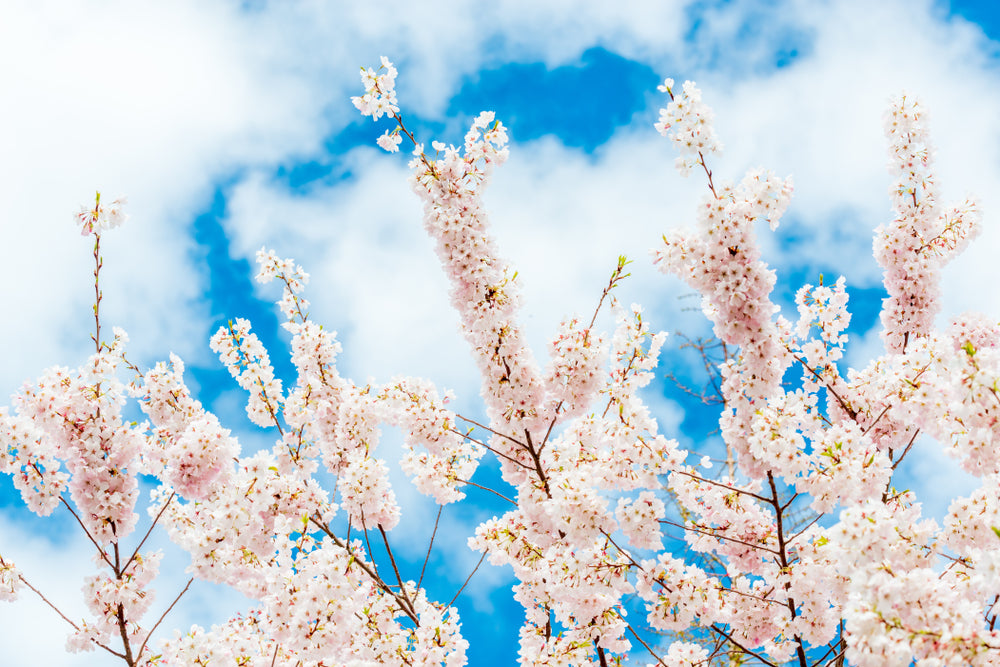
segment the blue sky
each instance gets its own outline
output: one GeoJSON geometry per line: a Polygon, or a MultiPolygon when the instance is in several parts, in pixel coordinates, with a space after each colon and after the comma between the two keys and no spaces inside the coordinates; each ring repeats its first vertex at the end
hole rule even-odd
{"type": "MultiPolygon", "coordinates": [[[[105,241],[104,321],[129,331],[133,358],[147,366],[175,351],[188,362],[190,384],[251,451],[274,440],[245,421],[242,395],[208,350],[207,337],[227,318],[248,317],[269,348],[279,374],[293,380],[270,291],[252,282],[254,252],[264,245],[299,261],[311,274],[312,317],[338,332],[345,348],[340,371],[358,382],[417,374],[456,391],[460,410],[478,415],[478,382],[447,302],[446,284],[420,225],[420,205],[406,184],[406,156],[390,156],[373,146],[384,128],[360,117],[348,99],[361,91],[357,69],[387,55],[398,66],[400,107],[419,138],[458,143],[477,112],[492,108],[511,131],[511,159],[496,174],[486,199],[500,246],[518,270],[525,296],[524,325],[538,355],[562,316],[589,313],[620,253],[636,261],[619,299],[643,303],[655,328],[697,336],[708,332],[686,287],[653,271],[647,253],[667,228],[688,224],[705,184],[676,175],[670,145],[651,128],[664,99],[654,88],[666,76],[700,82],[726,148],[715,173],[736,181],[748,167],[762,165],[795,177],[796,197],[776,234],[761,232],[767,258],[779,271],[778,298],[787,314],[796,288],[819,277],[846,275],[854,307],[848,363],[860,367],[880,351],[876,331],[881,279],[871,254],[871,230],[890,216],[880,118],[890,96],[904,90],[926,101],[938,152],[938,178],[946,203],[975,192],[983,205],[986,229],[976,245],[945,275],[946,317],[974,308],[1000,317],[1000,294],[988,280],[1000,242],[1000,200],[992,194],[1000,177],[1000,16],[990,2],[771,2],[639,3],[613,7],[565,2],[327,4],[288,2],[91,3],[13,0],[0,29],[4,99],[0,134],[3,247],[6,364],[0,370],[0,387],[6,395],[52,364],[77,365],[89,350],[89,241],[79,238],[69,218],[95,191],[129,195],[131,221],[105,241]]],[[[77,591],[91,568],[83,541],[64,518],[38,521],[20,508],[8,481],[0,482],[0,553],[33,566],[25,573],[76,617],[83,614],[77,591]]],[[[519,608],[510,599],[508,573],[484,566],[460,603],[473,664],[511,664],[515,657],[519,608]]],[[[102,656],[61,656],[63,629],[49,610],[29,600],[0,608],[7,664],[107,665],[102,656]]],[[[448,599],[478,558],[463,546],[477,522],[504,508],[472,493],[468,506],[447,509],[432,563],[435,595],[448,599]]],[[[714,417],[661,379],[646,396],[666,433],[694,447],[710,436],[714,417]]],[[[925,492],[929,513],[939,513],[966,481],[927,445],[904,479],[925,492]]],[[[242,603],[221,591],[201,586],[166,622],[171,628],[220,622],[242,603]]],[[[398,480],[397,493],[413,506],[397,537],[408,560],[419,564],[436,511],[398,480]]],[[[667,347],[661,370],[689,377],[697,360],[678,351],[676,337],[667,347]]],[[[175,553],[165,563],[161,602],[182,582],[186,557],[175,553]]],[[[495,482],[495,467],[488,466],[481,479],[495,482]]]]}

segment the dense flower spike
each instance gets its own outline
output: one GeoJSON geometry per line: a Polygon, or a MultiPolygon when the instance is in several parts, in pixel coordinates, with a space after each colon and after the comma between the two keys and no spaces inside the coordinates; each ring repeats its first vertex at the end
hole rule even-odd
{"type": "Polygon", "coordinates": [[[654,260],[663,272],[676,275],[701,293],[703,313],[713,322],[716,336],[726,343],[739,346],[741,353],[723,368],[723,390],[728,410],[723,426],[727,441],[742,457],[743,470],[754,476],[763,474],[764,467],[751,453],[747,439],[754,411],[765,401],[779,392],[782,376],[792,361],[781,341],[782,321],[772,321],[777,308],[769,297],[775,283],[775,275],[762,260],[753,229],[753,223],[759,219],[767,220],[773,231],[790,199],[792,189],[790,179],[781,180],[763,171],[752,171],[746,175],[739,185],[723,184],[704,197],[701,204],[697,232],[677,231],[663,237],[663,247],[654,251],[654,260]]]}
{"type": "Polygon", "coordinates": [[[491,441],[492,446],[502,452],[501,463],[505,478],[512,483],[523,482],[525,466],[533,465],[530,446],[512,446],[511,436],[519,441],[527,433],[544,431],[550,418],[546,409],[544,380],[531,352],[525,345],[516,317],[521,302],[515,272],[499,257],[495,242],[489,234],[488,221],[481,202],[482,193],[493,167],[507,160],[507,131],[491,112],[484,112],[475,119],[465,138],[464,150],[434,142],[434,148],[444,155],[435,160],[422,156],[411,161],[413,187],[424,203],[424,227],[436,243],[436,250],[451,283],[451,299],[461,318],[463,333],[473,350],[482,378],[482,392],[496,436],[491,441]]]}
{"type": "Polygon", "coordinates": [[[24,484],[22,491],[35,496],[29,504],[44,513],[50,512],[56,503],[64,483],[80,512],[80,519],[90,535],[101,545],[113,544],[133,530],[137,517],[133,510],[138,497],[137,471],[145,440],[142,427],[122,422],[121,409],[126,399],[126,387],[113,376],[123,354],[124,334],[119,331],[113,346],[95,355],[75,373],[62,368],[52,368],[34,384],[26,384],[15,398],[19,419],[15,418],[6,434],[12,438],[6,446],[19,452],[13,464],[19,466],[24,484]],[[55,459],[65,462],[69,478],[57,471],[55,459]],[[25,425],[24,419],[30,420],[35,429],[22,431],[17,424],[25,425]]]}
{"type": "Polygon", "coordinates": [[[211,349],[216,352],[231,374],[242,388],[251,394],[246,409],[247,414],[251,421],[259,426],[270,426],[279,412],[283,396],[281,381],[275,377],[268,354],[255,334],[250,331],[250,322],[242,318],[238,319],[219,329],[211,340],[211,349]]]}
{"type": "Polygon", "coordinates": [[[200,500],[209,495],[213,483],[227,481],[230,461],[239,454],[239,445],[227,429],[222,428],[216,416],[205,411],[200,402],[192,398],[183,380],[184,364],[176,355],[172,355],[170,369],[161,361],[144,376],[142,385],[134,388],[133,393],[139,397],[142,409],[150,417],[154,428],[146,456],[147,473],[158,475],[186,499],[200,500]]]}
{"type": "Polygon", "coordinates": [[[881,318],[884,329],[882,336],[889,351],[904,351],[910,338],[929,334],[940,308],[939,293],[940,270],[944,263],[962,250],[978,232],[980,216],[975,202],[969,200],[949,211],[940,211],[936,200],[937,190],[932,168],[934,150],[928,139],[925,113],[919,102],[905,96],[893,100],[885,119],[885,133],[889,140],[890,172],[894,179],[889,191],[896,217],[890,224],[877,228],[874,243],[875,256],[884,271],[884,284],[889,296],[884,302],[881,318]]]}
{"type": "MultiPolygon", "coordinates": [[[[999,664],[1000,650],[1000,323],[968,313],[940,332],[933,323],[941,268],[975,235],[979,215],[971,201],[943,213],[937,209],[924,112],[910,97],[895,101],[887,117],[896,219],[875,235],[889,293],[882,314],[886,352],[863,368],[841,371],[850,320],[846,280],[804,286],[796,292],[797,321],[780,317],[770,295],[776,281],[754,237],[758,221],[775,230],[791,196],[791,181],[754,169],[736,183],[716,182],[707,160],[722,149],[699,89],[688,81],[676,95],[672,79],[659,88],[671,98],[655,126],[678,149],[680,171],[702,170],[708,182],[695,229],[669,232],[653,255],[660,268],[698,290],[726,357],[719,367],[720,435],[728,455],[724,472],[713,478],[713,460],[666,437],[640,393],[654,380],[665,339],[637,304],[625,309],[611,295],[628,261],[621,257],[590,321],[566,316],[552,337],[545,371],[537,365],[520,326],[517,273],[501,259],[481,198],[492,169],[507,158],[507,132],[489,111],[476,117],[460,149],[433,141],[431,157],[405,126],[395,96],[396,69],[384,57],[379,68],[362,70],[365,95],[352,99],[362,114],[395,123],[376,143],[390,153],[413,141],[412,185],[424,204],[424,222],[450,281],[452,300],[480,371],[488,421],[455,414],[453,396],[424,379],[402,377],[359,383],[339,375],[337,334],[310,320],[303,268],[265,248],[257,253],[259,283],[277,282],[295,377],[286,393],[249,321],[238,319],[219,329],[210,344],[248,395],[247,416],[273,434],[273,447],[242,456],[237,438],[191,395],[178,356],[143,372],[126,360],[124,331],[102,341],[99,306],[100,233],[122,222],[121,200],[78,215],[85,234],[95,233],[95,354],[78,369],[53,368],[25,386],[0,416],[0,470],[10,474],[28,507],[43,515],[65,506],[93,544],[98,570],[83,582],[88,619],[70,623],[69,650],[105,650],[131,667],[331,665],[460,666],[468,662],[457,606],[430,599],[422,584],[433,537],[419,575],[393,549],[394,529],[411,510],[391,482],[393,437],[382,445],[384,424],[403,434],[399,466],[417,489],[443,508],[481,490],[493,492],[509,510],[478,525],[467,546],[515,575],[514,597],[525,609],[518,653],[520,665],[603,667],[633,661],[640,650],[665,667],[792,663],[799,667],[999,664]],[[159,481],[147,510],[153,523],[190,554],[193,577],[231,586],[252,600],[253,609],[207,631],[198,626],[159,642],[141,625],[150,607],[161,554],[143,549],[148,533],[131,545],[140,472],[159,481]],[[953,501],[941,525],[922,518],[916,496],[893,488],[895,471],[919,438],[955,457],[980,483],[953,501]],[[473,479],[486,452],[496,455],[509,489],[495,490],[473,479]],[[617,319],[610,337],[593,329],[606,299],[617,319]],[[127,423],[122,412],[131,394],[150,422],[127,423]],[[135,375],[127,386],[117,375],[126,368],[135,375]]],[[[26,589],[41,594],[20,569],[0,556],[0,599],[13,600],[26,589]]]]}

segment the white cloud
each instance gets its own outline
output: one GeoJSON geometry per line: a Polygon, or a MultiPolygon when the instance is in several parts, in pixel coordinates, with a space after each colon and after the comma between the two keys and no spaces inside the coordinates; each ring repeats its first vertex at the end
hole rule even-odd
{"type": "Polygon", "coordinates": [[[203,314],[195,302],[203,290],[204,271],[191,264],[188,232],[193,215],[210,203],[214,180],[243,165],[273,160],[313,144],[324,129],[320,114],[328,99],[322,89],[309,89],[282,56],[276,38],[229,7],[199,3],[108,3],[9,2],[0,31],[0,58],[13,65],[0,71],[5,103],[0,111],[0,142],[4,159],[0,169],[0,189],[5,205],[0,218],[5,240],[0,253],[8,286],[3,299],[10,316],[0,335],[5,350],[37,349],[38,355],[14,355],[0,374],[4,387],[12,387],[47,364],[72,361],[88,348],[87,332],[78,325],[93,296],[91,241],[79,238],[70,219],[80,205],[92,204],[95,188],[111,196],[130,195],[130,224],[105,238],[104,322],[125,325],[143,356],[165,357],[169,345],[188,356],[204,346],[203,314]]]}

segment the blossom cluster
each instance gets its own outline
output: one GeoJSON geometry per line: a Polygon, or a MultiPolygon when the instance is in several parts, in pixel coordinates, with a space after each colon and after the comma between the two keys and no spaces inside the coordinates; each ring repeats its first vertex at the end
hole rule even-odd
{"type": "Polygon", "coordinates": [[[124,422],[121,412],[128,396],[125,385],[113,377],[128,339],[122,330],[115,330],[115,343],[92,356],[88,362],[75,371],[60,367],[51,368],[35,383],[26,383],[14,400],[17,415],[4,415],[3,442],[7,471],[15,474],[25,500],[32,509],[40,514],[49,514],[59,502],[62,489],[68,490],[73,501],[81,510],[81,521],[94,539],[102,545],[112,544],[133,529],[137,518],[134,509],[138,496],[138,484],[135,476],[139,468],[139,457],[144,445],[143,427],[124,422]],[[61,472],[59,462],[66,466],[66,473],[61,472]]]}
{"type": "Polygon", "coordinates": [[[943,212],[937,204],[937,189],[932,170],[934,150],[928,138],[926,115],[919,102],[904,95],[892,102],[883,124],[889,141],[890,170],[894,178],[890,193],[896,217],[891,223],[877,228],[874,243],[875,257],[885,272],[885,286],[890,298],[880,314],[884,329],[882,336],[889,351],[902,351],[911,338],[929,334],[939,309],[941,267],[960,252],[978,233],[980,216],[976,203],[970,200],[943,212]]]}
{"type": "Polygon", "coordinates": [[[128,215],[124,212],[124,206],[127,202],[126,197],[120,197],[107,204],[102,205],[100,191],[95,196],[95,204],[92,208],[87,206],[82,206],[74,218],[81,228],[81,235],[86,236],[92,234],[99,235],[103,232],[121,225],[128,219],[128,215]]]}
{"type": "Polygon", "coordinates": [[[653,257],[662,272],[678,276],[702,294],[702,311],[713,323],[716,336],[725,343],[738,346],[741,352],[723,368],[723,392],[728,398],[724,429],[728,441],[741,457],[749,474],[760,474],[763,468],[755,465],[746,436],[754,413],[762,403],[779,391],[782,377],[792,361],[781,341],[783,323],[773,317],[777,309],[769,297],[777,277],[761,258],[754,231],[754,222],[765,219],[774,231],[790,200],[792,189],[791,180],[778,178],[767,172],[756,170],[747,174],[739,184],[724,183],[713,187],[700,203],[697,230],[676,230],[663,236],[663,246],[654,250],[653,257]]]}
{"type": "Polygon", "coordinates": [[[87,577],[83,585],[84,600],[95,621],[85,624],[68,639],[67,646],[71,652],[92,650],[95,644],[102,643],[123,631],[121,626],[122,610],[129,610],[124,630],[131,643],[140,644],[144,636],[143,630],[139,622],[154,601],[153,591],[147,589],[158,573],[162,552],[157,551],[144,556],[136,552],[119,576],[112,576],[105,572],[87,577]]]}
{"type": "MultiPolygon", "coordinates": [[[[507,156],[507,133],[491,112],[484,112],[475,119],[465,137],[464,151],[435,142],[434,147],[444,155],[434,161],[425,156],[411,160],[412,186],[424,204],[424,228],[435,241],[435,249],[449,279],[451,302],[460,315],[462,330],[480,370],[482,393],[494,432],[523,435],[524,431],[542,428],[549,418],[546,410],[544,378],[533,355],[526,345],[516,318],[521,301],[515,274],[498,254],[495,242],[488,232],[488,220],[482,205],[482,191],[494,166],[504,163],[507,156]]],[[[532,461],[531,453],[500,434],[491,438],[491,445],[502,453],[501,466],[506,480],[515,484],[525,479],[524,470],[532,461]]]]}
{"type": "Polygon", "coordinates": [[[661,109],[659,119],[654,126],[660,134],[670,139],[679,153],[676,164],[680,173],[686,176],[694,166],[704,166],[705,155],[722,152],[723,146],[715,133],[713,124],[714,113],[702,100],[702,93],[692,81],[685,81],[679,94],[673,94],[675,80],[668,78],[657,88],[661,92],[667,93],[671,98],[671,102],[665,108],[661,109]]]}
{"type": "Polygon", "coordinates": [[[247,319],[238,318],[233,322],[220,328],[212,338],[210,344],[212,350],[219,354],[222,361],[241,388],[249,392],[250,397],[246,409],[247,414],[251,421],[259,426],[270,426],[279,410],[283,397],[282,382],[276,378],[267,352],[256,335],[250,331],[251,325],[247,319]]]}
{"type": "MultiPolygon", "coordinates": [[[[98,571],[83,582],[88,619],[71,623],[70,650],[105,649],[132,667],[247,665],[391,665],[460,667],[468,661],[458,607],[431,599],[422,581],[393,555],[394,531],[408,511],[393,485],[384,425],[403,434],[399,466],[417,490],[444,508],[483,488],[509,503],[506,512],[481,522],[466,545],[515,575],[514,597],[524,610],[518,653],[520,664],[562,667],[619,664],[642,649],[666,667],[753,662],[774,665],[993,665],[1000,659],[1000,431],[1000,323],[968,313],[940,332],[934,326],[941,269],[975,234],[979,214],[971,201],[943,212],[937,208],[925,113],[910,97],[894,101],[887,119],[895,220],[877,231],[874,245],[889,296],[882,308],[886,352],[862,368],[842,371],[850,321],[846,280],[804,286],[796,292],[797,320],[782,318],[771,296],[776,280],[755,237],[758,222],[775,231],[791,199],[792,180],[754,169],[737,182],[715,181],[707,159],[721,149],[708,107],[692,81],[676,94],[669,78],[660,89],[672,98],[655,125],[678,149],[681,171],[702,167],[708,183],[692,229],[670,231],[652,254],[660,269],[694,288],[728,355],[719,367],[720,436],[730,458],[722,475],[710,477],[711,459],[666,436],[642,396],[657,372],[666,337],[636,303],[626,308],[611,296],[626,262],[622,257],[596,307],[609,303],[616,322],[610,337],[579,316],[566,316],[550,340],[548,364],[538,364],[519,323],[518,275],[499,253],[482,200],[490,175],[508,156],[506,128],[488,111],[475,117],[461,147],[432,142],[433,156],[415,142],[411,184],[424,205],[424,224],[450,283],[450,296],[481,376],[486,424],[452,411],[456,398],[427,379],[406,377],[360,383],[339,374],[337,334],[310,320],[306,271],[268,249],[257,252],[259,283],[277,282],[295,379],[277,379],[267,350],[243,318],[221,327],[209,343],[248,397],[248,419],[273,435],[273,446],[244,455],[236,437],[193,396],[176,355],[144,372],[126,360],[124,331],[104,343],[96,304],[95,353],[79,369],[53,368],[25,386],[0,415],[0,463],[33,511],[48,515],[61,505],[73,512],[95,548],[98,571]],[[250,600],[254,608],[206,631],[197,625],[151,647],[148,614],[161,554],[125,544],[135,529],[139,473],[158,480],[147,509],[151,522],[190,555],[192,577],[232,587],[250,600]],[[916,495],[894,489],[894,473],[918,440],[937,443],[979,481],[937,523],[922,517],[916,495]],[[496,456],[506,488],[498,491],[473,480],[487,451],[496,456]],[[131,396],[149,421],[127,422],[122,413],[131,396]]],[[[407,135],[395,97],[396,68],[384,57],[379,68],[362,70],[365,94],[352,100],[364,116],[389,116],[397,124],[376,143],[393,152],[407,135]]],[[[121,223],[120,200],[105,212],[99,200],[78,217],[87,235],[121,223]]],[[[31,576],[0,556],[0,599],[14,600],[31,576]]],[[[95,246],[95,282],[102,261],[95,246]]]]}
{"type": "Polygon", "coordinates": [[[11,563],[4,562],[0,558],[0,601],[6,601],[10,602],[17,599],[19,590],[22,586],[21,576],[16,566],[11,563]]]}
{"type": "Polygon", "coordinates": [[[356,96],[351,98],[353,103],[364,116],[370,116],[376,121],[384,114],[392,117],[399,112],[395,90],[395,79],[398,72],[389,60],[383,55],[379,69],[361,68],[361,76],[365,91],[363,96],[356,96]]]}
{"type": "MultiPolygon", "coordinates": [[[[933,331],[941,267],[976,234],[978,214],[972,202],[938,213],[924,114],[919,105],[906,97],[894,102],[887,119],[896,221],[876,231],[875,254],[885,270],[886,299],[882,314],[887,353],[861,370],[839,371],[850,320],[843,277],[831,286],[804,286],[795,297],[800,317],[795,325],[778,315],[768,296],[775,279],[757,250],[751,224],[767,218],[773,231],[790,195],[790,182],[752,171],[738,187],[715,184],[702,156],[710,190],[700,211],[698,230],[669,233],[653,255],[663,271],[679,276],[702,294],[704,310],[720,339],[739,349],[722,367],[721,395],[727,407],[720,422],[724,442],[738,454],[739,469],[751,484],[728,478],[710,481],[691,470],[674,470],[669,485],[684,512],[687,542],[694,551],[708,553],[725,564],[726,582],[703,580],[697,600],[718,600],[716,608],[669,606],[680,631],[692,622],[723,624],[732,643],[778,664],[797,655],[804,666],[810,648],[835,639],[841,621],[847,659],[858,665],[910,664],[994,664],[1000,647],[993,629],[992,590],[997,518],[981,511],[1000,499],[995,493],[1000,463],[995,457],[997,344],[1000,324],[968,313],[943,335],[933,331]],[[941,531],[931,522],[921,521],[914,497],[892,491],[893,471],[921,434],[934,437],[985,483],[969,499],[956,499],[941,531]],[[791,535],[785,525],[791,503],[780,496],[785,487],[810,500],[813,523],[791,535]],[[774,604],[790,610],[784,619],[735,595],[774,604]],[[841,507],[840,521],[823,530],[814,522],[841,507]],[[798,387],[787,387],[787,375],[794,365],[802,372],[798,387]],[[959,565],[939,572],[942,555],[959,565]]],[[[664,109],[661,132],[681,120],[685,104],[664,109]]],[[[708,137],[704,112],[697,112],[687,122],[708,137]]],[[[685,99],[701,100],[685,88],[685,99]]]]}

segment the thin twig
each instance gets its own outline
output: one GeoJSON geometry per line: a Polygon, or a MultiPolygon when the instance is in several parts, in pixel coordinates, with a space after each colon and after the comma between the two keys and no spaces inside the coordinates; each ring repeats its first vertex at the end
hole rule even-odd
{"type": "Polygon", "coordinates": [[[548,441],[553,429],[558,419],[559,412],[563,404],[561,399],[554,409],[554,415],[550,421],[545,434],[542,440],[539,451],[543,450],[548,441]]]}
{"type": "Polygon", "coordinates": [[[680,469],[671,471],[674,473],[681,474],[692,478],[698,481],[703,482],[745,495],[752,497],[762,502],[770,504],[770,499],[766,497],[726,484],[717,481],[702,477],[680,469]]]}
{"type": "Polygon", "coordinates": [[[715,199],[719,199],[719,198],[714,187],[712,171],[708,168],[703,155],[700,150],[698,153],[699,163],[703,168],[707,176],[708,182],[709,187],[715,199]]]}
{"type": "Polygon", "coordinates": [[[107,556],[107,554],[101,546],[97,542],[83,523],[81,519],[65,499],[60,495],[60,500],[77,521],[90,541],[98,550],[102,559],[108,566],[114,569],[114,566],[107,556]]]}
{"type": "Polygon", "coordinates": [[[151,636],[180,599],[187,591],[193,582],[193,578],[190,578],[181,592],[177,595],[173,601],[160,617],[147,634],[138,651],[137,655],[141,658],[143,652],[151,636]]]}
{"type": "MultiPolygon", "coordinates": [[[[779,550],[777,555],[782,571],[787,572],[790,565],[787,557],[783,523],[783,510],[779,498],[777,489],[772,472],[768,470],[767,477],[771,491],[771,498],[770,502],[775,512],[775,524],[779,550]]],[[[790,581],[786,581],[784,586],[790,618],[793,622],[797,618],[796,604],[790,592],[791,586],[790,581]]],[[[800,667],[807,667],[807,662],[804,645],[800,634],[795,634],[793,637],[796,643],[796,650],[799,661],[800,667]]]]}
{"type": "Polygon", "coordinates": [[[486,556],[486,553],[484,552],[481,557],[476,566],[468,576],[463,584],[458,591],[451,600],[447,606],[450,607],[453,605],[468,584],[472,577],[476,572],[479,568],[486,556]]]}
{"type": "Polygon", "coordinates": [[[516,444],[522,447],[526,447],[526,445],[515,438],[506,434],[497,431],[476,421],[462,415],[456,414],[457,417],[489,432],[507,439],[516,444]]]}
{"type": "Polygon", "coordinates": [[[824,513],[820,513],[815,517],[804,527],[793,535],[787,539],[786,543],[790,544],[800,536],[813,525],[821,518],[826,515],[824,513]]]}
{"type": "MultiPolygon", "coordinates": [[[[400,610],[409,617],[419,628],[419,620],[413,612],[404,603],[399,594],[395,593],[384,581],[378,573],[373,560],[371,566],[355,556],[349,545],[331,531],[328,526],[316,519],[315,515],[309,518],[312,523],[333,540],[335,544],[353,556],[352,562],[357,564],[381,590],[394,598],[400,610]]],[[[369,545],[369,553],[372,551],[369,545]]]]}
{"type": "Polygon", "coordinates": [[[825,663],[824,667],[829,667],[835,664],[837,660],[841,660],[846,652],[846,649],[839,652],[834,656],[826,663],[825,663]]]}
{"type": "Polygon", "coordinates": [[[641,643],[654,659],[656,659],[659,664],[666,666],[667,663],[658,655],[653,650],[638,634],[630,624],[626,621],[626,626],[635,638],[635,639],[641,643]]]}
{"type": "MultiPolygon", "coordinates": [[[[27,581],[23,575],[17,575],[21,582],[36,594],[44,602],[60,616],[64,620],[68,623],[79,633],[79,627],[67,617],[50,601],[36,588],[27,581]]],[[[93,643],[119,658],[125,660],[125,655],[114,650],[106,645],[95,640],[91,639],[93,643]]]]}
{"type": "Polygon", "coordinates": [[[912,447],[918,434],[920,433],[919,427],[914,433],[903,452],[899,457],[892,465],[892,469],[894,472],[896,468],[903,459],[905,457],[912,447]]]}
{"type": "Polygon", "coordinates": [[[44,602],[51,608],[64,620],[72,626],[75,630],[79,632],[79,629],[77,625],[67,617],[50,601],[36,588],[28,582],[24,576],[19,574],[18,577],[27,587],[38,595],[41,599],[44,602]]]}
{"type": "Polygon", "coordinates": [[[530,433],[527,429],[524,430],[528,444],[526,448],[534,461],[535,465],[535,469],[542,484],[547,497],[551,499],[552,495],[547,478],[541,464],[540,458],[533,446],[530,433]]]}
{"type": "Polygon", "coordinates": [[[792,357],[819,380],[824,385],[828,392],[832,394],[837,400],[841,407],[853,420],[857,421],[858,416],[857,411],[850,407],[825,378],[812,368],[800,357],[792,352],[792,357]]]}
{"type": "Polygon", "coordinates": [[[735,640],[731,635],[727,633],[715,624],[714,624],[709,627],[710,629],[718,633],[727,639],[731,643],[746,654],[753,656],[770,667],[779,667],[776,664],[768,660],[759,654],[745,647],[735,640]]]}
{"type": "Polygon", "coordinates": [[[744,545],[753,549],[759,549],[777,555],[779,554],[776,550],[761,545],[757,545],[737,539],[713,533],[713,532],[696,527],[683,525],[666,519],[660,519],[659,522],[667,524],[688,531],[688,530],[711,537],[744,545]]]}
{"type": "Polygon", "coordinates": [[[616,543],[609,533],[608,533],[602,529],[602,533],[611,544],[623,555],[630,561],[632,565],[636,567],[640,570],[643,570],[642,566],[625,550],[616,543]]]}
{"type": "Polygon", "coordinates": [[[410,600],[409,595],[403,582],[395,559],[388,541],[386,534],[380,523],[377,527],[381,535],[388,555],[400,588],[400,593],[406,601],[414,615],[416,615],[416,611],[412,601],[410,600]]]}
{"type": "Polygon", "coordinates": [[[381,580],[381,576],[374,558],[374,552],[371,548],[368,535],[368,531],[364,517],[363,510],[361,514],[361,519],[364,538],[365,543],[368,553],[371,558],[372,566],[377,577],[381,580]]]}
{"type": "Polygon", "coordinates": [[[892,406],[891,404],[887,404],[883,409],[876,417],[872,422],[863,432],[864,435],[867,435],[874,427],[878,422],[887,412],[892,406]]]}
{"type": "Polygon", "coordinates": [[[154,519],[151,525],[143,537],[122,569],[123,572],[127,570],[132,561],[135,559],[144,543],[148,538],[167,507],[175,496],[177,492],[173,492],[154,519]]]}
{"type": "Polygon", "coordinates": [[[443,509],[443,506],[439,506],[434,526],[425,557],[421,569],[417,584],[417,589],[421,588],[422,582],[429,559],[436,534],[443,509]]]}
{"type": "Polygon", "coordinates": [[[532,470],[532,467],[510,456],[499,451],[482,441],[461,432],[453,428],[451,428],[446,430],[448,430],[469,440],[481,446],[500,457],[506,459],[515,464],[519,465],[528,470],[532,470]]]}
{"type": "Polygon", "coordinates": [[[625,266],[631,262],[623,256],[619,256],[618,260],[618,264],[616,268],[612,273],[611,277],[608,284],[603,290],[587,330],[588,332],[593,329],[600,310],[605,299],[615,287],[618,281],[628,278],[630,274],[622,274],[625,266]]]}
{"type": "MultiPolygon", "coordinates": [[[[128,634],[127,622],[124,604],[120,601],[117,606],[116,617],[117,617],[119,633],[122,641],[125,654],[124,660],[129,667],[133,667],[134,663],[134,658],[128,634]]],[[[115,561],[114,570],[117,579],[121,580],[123,576],[123,569],[120,568],[120,552],[117,537],[116,525],[113,520],[110,524],[112,533],[116,540],[113,544],[114,560],[115,561]]]]}
{"type": "Polygon", "coordinates": [[[478,484],[468,480],[464,480],[456,477],[456,481],[476,487],[488,492],[492,493],[512,504],[517,507],[518,503],[517,502],[490,488],[478,484]]]}

